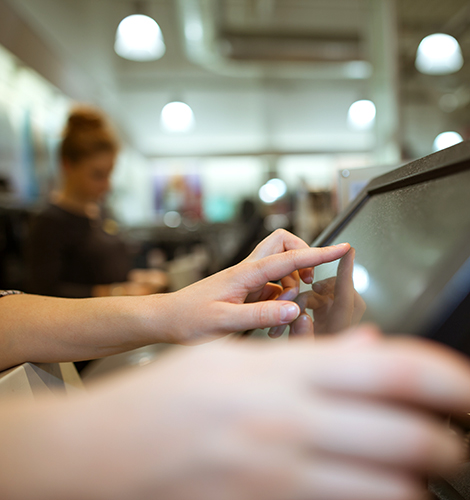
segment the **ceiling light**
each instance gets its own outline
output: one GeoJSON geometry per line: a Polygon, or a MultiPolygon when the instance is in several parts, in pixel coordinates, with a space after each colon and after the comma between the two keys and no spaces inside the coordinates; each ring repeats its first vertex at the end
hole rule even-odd
{"type": "Polygon", "coordinates": [[[415,64],[416,68],[422,73],[426,74],[435,75],[449,74],[458,71],[463,65],[463,59],[461,49],[457,40],[453,37],[449,35],[441,33],[437,33],[428,36],[423,39],[418,46],[415,64]]]}
{"type": "Polygon", "coordinates": [[[164,55],[166,49],[160,27],[155,20],[145,15],[139,14],[133,14],[123,19],[120,23],[117,29],[114,48],[116,53],[120,56],[127,59],[137,61],[145,61],[156,60],[160,58],[164,55]]]}
{"type": "Polygon", "coordinates": [[[281,197],[286,193],[287,189],[286,183],[282,180],[278,178],[273,178],[268,181],[267,184],[276,194],[278,199],[279,198],[281,197]]]}
{"type": "Polygon", "coordinates": [[[262,202],[269,204],[274,202],[277,198],[276,194],[272,188],[271,188],[266,184],[264,184],[259,190],[259,198],[260,198],[262,202]]]}
{"type": "Polygon", "coordinates": [[[438,151],[450,147],[463,141],[462,136],[458,133],[454,131],[448,131],[440,134],[436,137],[433,143],[433,151],[438,151]]]}
{"type": "Polygon", "coordinates": [[[352,128],[360,130],[371,128],[374,123],[375,118],[376,114],[376,109],[375,105],[372,101],[368,100],[358,100],[351,105],[348,112],[348,123],[352,128]]]}
{"type": "Polygon", "coordinates": [[[274,202],[280,198],[286,193],[287,189],[285,182],[280,179],[275,178],[270,180],[260,188],[259,193],[260,200],[268,204],[274,202]]]}
{"type": "Polygon", "coordinates": [[[161,113],[161,121],[164,128],[170,132],[185,132],[190,130],[195,124],[194,114],[190,106],[183,102],[178,101],[174,101],[165,105],[161,113]]]}

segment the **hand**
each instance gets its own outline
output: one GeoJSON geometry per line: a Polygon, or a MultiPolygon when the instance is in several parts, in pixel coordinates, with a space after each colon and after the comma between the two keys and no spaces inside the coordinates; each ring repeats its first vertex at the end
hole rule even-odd
{"type": "Polygon", "coordinates": [[[142,499],[161,498],[168,500],[316,500],[417,500],[422,498],[422,476],[427,473],[445,473],[451,470],[463,455],[462,442],[449,432],[439,414],[470,409],[470,370],[467,361],[441,347],[410,339],[381,340],[376,332],[362,329],[358,332],[333,338],[282,344],[247,342],[180,350],[157,363],[115,382],[112,390],[104,385],[93,393],[87,403],[82,400],[70,412],[80,416],[80,426],[94,433],[90,442],[74,440],[88,457],[78,478],[87,477],[88,496],[142,499]]]}
{"type": "MultiPolygon", "coordinates": [[[[0,370],[26,361],[47,362],[93,359],[118,353],[155,343],[198,344],[222,337],[232,332],[289,323],[300,314],[299,306],[290,300],[298,294],[300,276],[306,283],[312,283],[312,266],[343,257],[349,248],[348,244],[318,249],[308,247],[302,240],[284,231],[276,231],[259,245],[244,262],[174,293],[151,295],[91,298],[81,300],[52,298],[25,294],[21,296],[2,298],[0,304],[0,370]],[[270,282],[281,280],[281,285],[270,282]]],[[[121,284],[117,288],[118,294],[144,292],[141,284],[134,283],[131,291],[121,284]]],[[[101,285],[107,289],[111,285],[101,285]]]]}
{"type": "Polygon", "coordinates": [[[341,258],[351,248],[347,243],[325,248],[312,248],[295,236],[283,230],[277,230],[260,243],[249,257],[237,265],[176,292],[160,297],[165,303],[166,318],[163,324],[159,314],[159,326],[166,325],[170,342],[184,344],[197,344],[216,339],[233,332],[262,328],[291,323],[300,313],[300,307],[292,301],[299,293],[300,278],[306,283],[311,283],[313,279],[313,266],[341,258]],[[281,285],[272,283],[280,279],[281,285]]]}

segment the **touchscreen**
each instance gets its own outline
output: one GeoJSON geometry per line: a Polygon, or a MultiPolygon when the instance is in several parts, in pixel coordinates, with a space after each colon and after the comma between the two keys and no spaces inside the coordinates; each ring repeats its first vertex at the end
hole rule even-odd
{"type": "Polygon", "coordinates": [[[316,329],[333,330],[349,326],[347,322],[371,321],[377,324],[386,332],[393,332],[400,327],[400,317],[409,310],[426,288],[436,271],[470,230],[470,171],[464,171],[422,183],[371,196],[358,210],[344,228],[328,244],[348,242],[355,248],[351,255],[345,255],[338,267],[338,262],[322,265],[315,269],[315,285],[303,297],[308,303],[307,308],[313,311],[316,329]],[[349,305],[340,309],[333,305],[335,290],[344,296],[336,298],[349,305]],[[346,315],[344,318],[331,318],[332,314],[346,315]]]}

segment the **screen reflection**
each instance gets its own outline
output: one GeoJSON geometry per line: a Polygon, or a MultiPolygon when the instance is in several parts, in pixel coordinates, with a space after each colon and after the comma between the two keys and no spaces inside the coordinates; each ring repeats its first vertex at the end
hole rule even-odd
{"type": "Polygon", "coordinates": [[[354,264],[355,254],[355,249],[351,248],[336,264],[336,273],[332,276],[315,282],[310,290],[300,293],[296,299],[302,311],[309,312],[313,316],[315,334],[335,333],[358,324],[361,320],[366,310],[366,304],[358,290],[365,290],[369,285],[369,277],[366,269],[362,266],[354,264]]]}

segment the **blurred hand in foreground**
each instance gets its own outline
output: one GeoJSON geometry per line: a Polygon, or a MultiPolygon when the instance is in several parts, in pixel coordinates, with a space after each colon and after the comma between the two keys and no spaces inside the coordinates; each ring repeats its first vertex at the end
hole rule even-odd
{"type": "Polygon", "coordinates": [[[419,500],[423,494],[423,476],[428,473],[446,474],[464,457],[461,439],[447,430],[442,414],[470,409],[470,372],[468,361],[441,347],[421,340],[402,339],[382,340],[377,331],[364,328],[328,339],[300,340],[291,343],[235,342],[179,350],[157,363],[90,388],[89,394],[67,401],[57,400],[4,409],[0,415],[0,493],[2,499],[53,500],[57,498],[203,500],[419,500]]]}

